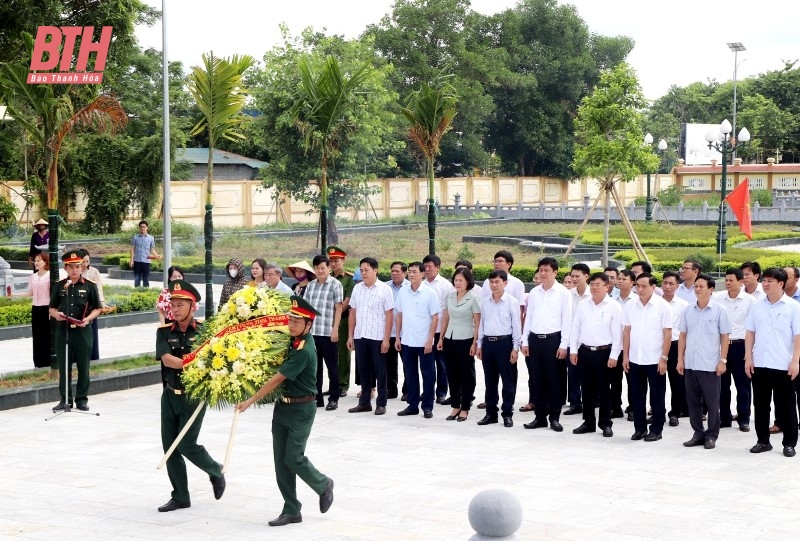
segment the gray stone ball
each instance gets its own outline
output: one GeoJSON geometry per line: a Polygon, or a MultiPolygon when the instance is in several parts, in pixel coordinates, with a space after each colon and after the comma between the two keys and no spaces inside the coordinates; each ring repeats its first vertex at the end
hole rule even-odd
{"type": "Polygon", "coordinates": [[[480,492],[474,496],[469,505],[468,516],[471,527],[480,535],[490,537],[503,537],[512,535],[518,530],[522,522],[522,507],[518,498],[509,491],[498,489],[488,489],[480,492]]]}

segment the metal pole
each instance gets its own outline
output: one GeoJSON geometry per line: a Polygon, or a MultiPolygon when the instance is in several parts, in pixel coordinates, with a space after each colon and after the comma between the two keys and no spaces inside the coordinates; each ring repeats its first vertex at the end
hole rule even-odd
{"type": "MultiPolygon", "coordinates": [[[[737,102],[737,81],[738,61],[737,63],[738,55],[738,48],[734,50],[735,60],[734,74],[733,85],[733,110],[732,135],[735,139],[737,133],[736,130],[737,102]]],[[[732,159],[735,159],[736,155],[736,150],[737,149],[733,148],[732,153],[732,159]]]]}
{"type": "Polygon", "coordinates": [[[727,182],[726,173],[727,175],[727,159],[729,152],[729,144],[728,135],[726,134],[725,139],[722,143],[722,168],[721,185],[720,189],[721,197],[719,213],[719,221],[717,239],[717,253],[721,255],[726,253],[727,247],[726,218],[727,205],[725,200],[726,196],[727,182]]]}
{"type": "Polygon", "coordinates": [[[163,114],[163,231],[164,238],[163,267],[163,279],[164,287],[168,286],[169,278],[167,270],[171,265],[171,219],[170,180],[170,134],[169,111],[169,71],[167,49],[166,16],[166,0],[162,0],[162,42],[163,52],[162,56],[163,80],[162,110],[163,114]]]}
{"type": "Polygon", "coordinates": [[[647,189],[646,202],[645,221],[647,224],[651,224],[653,219],[652,212],[653,200],[651,194],[651,174],[648,170],[647,177],[647,189]]]}

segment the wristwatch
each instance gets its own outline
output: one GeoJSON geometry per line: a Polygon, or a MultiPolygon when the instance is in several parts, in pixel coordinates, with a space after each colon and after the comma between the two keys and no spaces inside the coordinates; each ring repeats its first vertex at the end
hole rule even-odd
{"type": "Polygon", "coordinates": [[[720,358],[720,362],[724,364],[727,364],[727,359],[725,358],[720,358]]]}
{"type": "Polygon", "coordinates": [[[667,361],[669,357],[666,355],[662,355],[661,358],[663,361],[667,361]]]}

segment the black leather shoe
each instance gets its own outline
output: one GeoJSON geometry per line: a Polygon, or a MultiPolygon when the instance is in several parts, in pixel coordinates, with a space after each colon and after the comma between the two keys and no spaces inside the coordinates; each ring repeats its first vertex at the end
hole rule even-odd
{"type": "Polygon", "coordinates": [[[739,423],[739,430],[743,432],[748,432],[750,431],[750,427],[749,422],[741,422],[743,423],[739,423]]]}
{"type": "Polygon", "coordinates": [[[407,394],[405,393],[404,392],[401,396],[400,400],[404,402],[407,401],[407,394]]]}
{"type": "Polygon", "coordinates": [[[536,417],[532,422],[523,424],[524,428],[529,429],[534,429],[547,427],[547,422],[544,418],[540,418],[536,417]]]}
{"type": "Polygon", "coordinates": [[[286,514],[282,514],[277,518],[273,520],[268,522],[269,526],[282,526],[294,523],[298,523],[302,522],[302,515],[298,513],[299,514],[294,515],[286,514]]]}
{"type": "Polygon", "coordinates": [[[81,411],[89,411],[90,409],[87,403],[76,403],[76,408],[81,411]]]}
{"type": "Polygon", "coordinates": [[[680,426],[679,425],[679,421],[678,417],[674,416],[670,416],[672,417],[669,417],[669,426],[674,427],[680,426]]]}
{"type": "Polygon", "coordinates": [[[691,439],[683,443],[683,446],[688,448],[690,447],[699,446],[704,444],[704,437],[700,436],[693,436],[691,439]]]}
{"type": "Polygon", "coordinates": [[[327,390],[321,394],[324,396],[329,396],[331,393],[331,391],[329,390],[327,390]]]}
{"type": "Polygon", "coordinates": [[[325,407],[324,401],[320,402],[317,402],[316,405],[317,408],[321,408],[325,407]]]}
{"type": "Polygon", "coordinates": [[[210,482],[211,482],[215,499],[218,500],[222,497],[226,487],[226,481],[223,473],[218,477],[210,476],[210,482]]]}
{"type": "Polygon", "coordinates": [[[507,428],[513,427],[513,419],[510,417],[503,417],[503,421],[504,427],[509,427],[507,428]]]}
{"type": "Polygon", "coordinates": [[[487,415],[484,418],[477,422],[478,425],[485,425],[494,424],[498,423],[498,418],[496,417],[491,417],[487,415]]]}
{"type": "Polygon", "coordinates": [[[377,415],[384,415],[386,412],[386,408],[382,406],[376,406],[374,414],[377,415]]]}
{"type": "Polygon", "coordinates": [[[728,428],[732,427],[732,421],[724,421],[720,423],[720,428],[728,428]]]}
{"type": "Polygon", "coordinates": [[[448,397],[448,398],[441,400],[440,404],[445,405],[451,405],[452,403],[452,397],[448,397]]]}
{"type": "Polygon", "coordinates": [[[627,413],[627,421],[632,422],[633,422],[634,418],[632,410],[627,413]]]}
{"type": "Polygon", "coordinates": [[[715,447],[715,441],[713,438],[707,437],[704,442],[704,448],[707,449],[714,449],[715,447]]]}
{"type": "Polygon", "coordinates": [[[443,402],[444,398],[436,396],[435,403],[438,404],[443,404],[443,402]]]}
{"type": "Polygon", "coordinates": [[[611,416],[612,419],[617,418],[622,418],[625,416],[622,410],[620,409],[616,410],[613,410],[611,416]]]}
{"type": "Polygon", "coordinates": [[[325,409],[328,411],[332,411],[337,409],[338,407],[338,402],[336,401],[329,401],[325,409]]]}
{"type": "Polygon", "coordinates": [[[605,427],[602,429],[602,433],[603,437],[613,437],[613,431],[611,427],[605,427]]]}
{"type": "Polygon", "coordinates": [[[550,428],[555,431],[558,432],[562,432],[563,430],[563,426],[558,422],[560,421],[552,420],[550,422],[550,428]]]}
{"type": "Polygon", "coordinates": [[[345,390],[341,390],[339,394],[339,397],[342,398],[347,396],[347,391],[345,390]]]}
{"type": "Polygon", "coordinates": [[[760,443],[755,444],[750,450],[751,453],[761,453],[765,452],[770,451],[773,449],[772,445],[768,443],[766,444],[760,443]]]}
{"type": "Polygon", "coordinates": [[[562,413],[565,415],[569,415],[578,414],[583,412],[583,410],[582,406],[572,405],[571,405],[562,413]]]}
{"type": "Polygon", "coordinates": [[[651,432],[647,432],[649,433],[642,438],[646,442],[654,442],[662,439],[662,435],[661,433],[655,434],[651,432]]]}
{"type": "Polygon", "coordinates": [[[635,431],[631,437],[631,440],[638,441],[638,440],[642,440],[645,436],[645,432],[639,431],[635,431]]]}
{"type": "MultiPolygon", "coordinates": [[[[67,409],[67,406],[65,402],[59,402],[57,405],[52,408],[52,411],[55,412],[59,411],[63,411],[67,409]]],[[[69,406],[71,409],[72,405],[70,402],[69,406]]]]}
{"type": "Polygon", "coordinates": [[[596,428],[588,426],[585,422],[573,430],[573,434],[583,434],[596,432],[596,428]]]}
{"type": "Polygon", "coordinates": [[[326,513],[332,505],[334,497],[333,493],[334,483],[332,479],[328,477],[328,482],[324,491],[320,494],[319,501],[319,507],[321,513],[326,513]]]}
{"type": "Polygon", "coordinates": [[[399,416],[406,416],[417,415],[419,414],[419,410],[414,410],[409,407],[408,407],[403,410],[400,411],[396,414],[399,416]]]}
{"type": "Polygon", "coordinates": [[[357,406],[349,409],[348,412],[351,413],[369,412],[373,410],[371,405],[365,405],[363,406],[357,406]]]}
{"type": "Polygon", "coordinates": [[[170,499],[167,503],[159,507],[158,510],[160,512],[168,512],[172,511],[191,507],[190,502],[180,502],[173,499],[170,499]]]}
{"type": "Polygon", "coordinates": [[[783,455],[786,457],[794,457],[796,454],[795,448],[791,446],[784,446],[783,451],[783,455]]]}
{"type": "Polygon", "coordinates": [[[486,409],[486,403],[484,402],[480,403],[477,406],[478,409],[486,409]]]}
{"type": "Polygon", "coordinates": [[[425,419],[429,419],[433,417],[433,414],[431,410],[424,410],[423,413],[423,415],[425,419]]]}

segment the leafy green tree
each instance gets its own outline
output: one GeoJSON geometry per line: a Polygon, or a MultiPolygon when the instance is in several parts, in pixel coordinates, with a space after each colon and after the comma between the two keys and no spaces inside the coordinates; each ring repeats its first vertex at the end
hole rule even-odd
{"type": "MultiPolygon", "coordinates": [[[[188,88],[203,116],[192,129],[192,134],[207,133],[209,144],[207,188],[204,223],[206,299],[213,299],[212,279],[213,265],[212,255],[213,243],[212,193],[213,175],[213,151],[220,139],[234,140],[241,139],[245,137],[238,129],[244,120],[241,111],[247,99],[247,91],[244,85],[244,74],[255,62],[252,57],[235,55],[228,58],[217,58],[212,53],[202,55],[203,67],[193,67],[188,79],[188,88]]],[[[206,318],[213,316],[214,306],[212,302],[206,302],[206,318]]]]}
{"type": "Polygon", "coordinates": [[[435,254],[436,222],[436,213],[434,195],[434,161],[440,150],[440,142],[445,133],[451,129],[451,123],[456,114],[456,106],[458,102],[458,97],[454,88],[441,78],[432,84],[423,83],[418,90],[410,94],[403,109],[403,114],[410,124],[408,131],[408,137],[423,157],[425,161],[428,180],[428,214],[429,254],[435,254]]]}
{"type": "Polygon", "coordinates": [[[611,192],[616,181],[628,182],[644,171],[654,170],[658,164],[658,158],[642,142],[641,112],[645,103],[638,80],[632,68],[624,63],[601,74],[600,80],[593,92],[582,100],[575,121],[576,146],[572,166],[578,175],[598,179],[601,188],[605,193],[605,222],[602,266],[608,265],[608,241],[611,192]]]}

